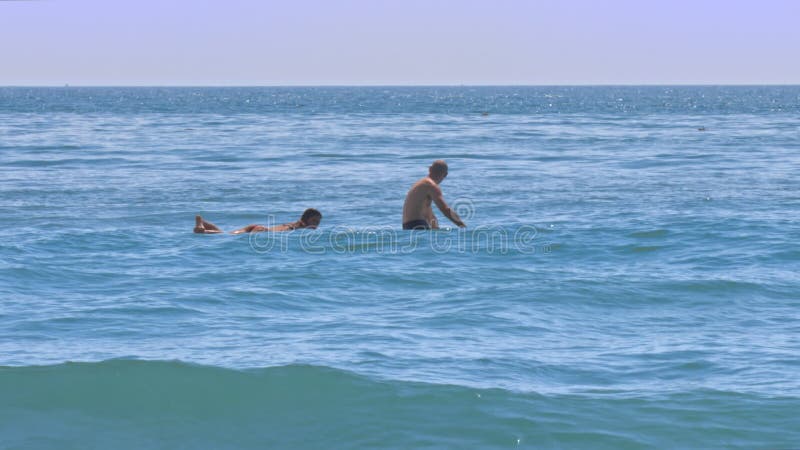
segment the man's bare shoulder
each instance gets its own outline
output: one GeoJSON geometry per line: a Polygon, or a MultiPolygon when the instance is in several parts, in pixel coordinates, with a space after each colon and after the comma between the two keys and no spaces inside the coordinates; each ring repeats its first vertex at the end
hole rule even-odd
{"type": "Polygon", "coordinates": [[[432,189],[437,190],[439,189],[438,185],[432,180],[428,176],[419,180],[413,185],[412,189],[418,189],[427,191],[432,189]]]}

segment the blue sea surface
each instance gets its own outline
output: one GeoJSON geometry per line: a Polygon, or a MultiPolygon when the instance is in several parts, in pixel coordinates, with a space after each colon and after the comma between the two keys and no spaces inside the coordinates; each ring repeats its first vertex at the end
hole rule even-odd
{"type": "Polygon", "coordinates": [[[0,88],[0,449],[398,448],[800,448],[800,87],[663,87],[15,88],[0,88]],[[469,226],[460,231],[438,212],[442,231],[401,231],[404,194],[436,158],[449,162],[443,193],[469,226]],[[323,212],[320,229],[249,235],[200,235],[192,233],[197,213],[227,231],[252,223],[273,224],[294,221],[309,206],[323,212]]]}

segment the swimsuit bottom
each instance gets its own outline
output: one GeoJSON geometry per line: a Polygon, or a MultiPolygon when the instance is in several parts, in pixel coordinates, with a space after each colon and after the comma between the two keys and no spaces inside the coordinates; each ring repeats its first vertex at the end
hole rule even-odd
{"type": "Polygon", "coordinates": [[[427,230],[431,229],[431,228],[427,221],[423,220],[414,220],[407,222],[403,223],[403,230],[427,230]]]}

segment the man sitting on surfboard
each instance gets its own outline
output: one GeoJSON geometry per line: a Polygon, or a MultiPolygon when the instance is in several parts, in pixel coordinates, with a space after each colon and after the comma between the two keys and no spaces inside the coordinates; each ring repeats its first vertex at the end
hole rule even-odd
{"type": "MultiPolygon", "coordinates": [[[[268,227],[256,224],[252,224],[232,232],[230,234],[237,234],[257,232],[280,232],[306,228],[311,229],[316,229],[320,224],[322,217],[321,213],[313,207],[305,210],[301,218],[297,221],[276,226],[268,227]]],[[[213,224],[204,220],[201,215],[197,215],[194,233],[209,234],[214,234],[223,233],[223,231],[213,224]]]]}
{"type": "Polygon", "coordinates": [[[448,167],[444,160],[435,160],[429,168],[429,175],[417,181],[410,189],[407,194],[404,205],[402,218],[404,230],[431,229],[439,229],[438,222],[431,208],[431,202],[435,203],[441,212],[456,225],[462,228],[466,226],[455,211],[450,208],[445,201],[439,185],[448,174],[448,167]]]}

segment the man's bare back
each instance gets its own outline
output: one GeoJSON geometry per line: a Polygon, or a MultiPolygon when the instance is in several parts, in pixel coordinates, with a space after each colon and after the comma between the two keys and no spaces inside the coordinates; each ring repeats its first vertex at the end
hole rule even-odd
{"type": "Polygon", "coordinates": [[[410,189],[407,194],[403,209],[403,224],[408,224],[414,222],[422,221],[426,223],[428,228],[438,229],[438,222],[432,210],[431,206],[435,190],[439,188],[434,181],[427,176],[417,181],[410,189]]]}
{"type": "Polygon", "coordinates": [[[435,203],[442,213],[458,226],[462,228],[466,226],[452,209],[446,204],[439,184],[447,175],[447,164],[443,161],[437,159],[429,168],[429,175],[417,181],[408,191],[403,208],[403,229],[439,229],[438,222],[430,204],[435,203]]]}

